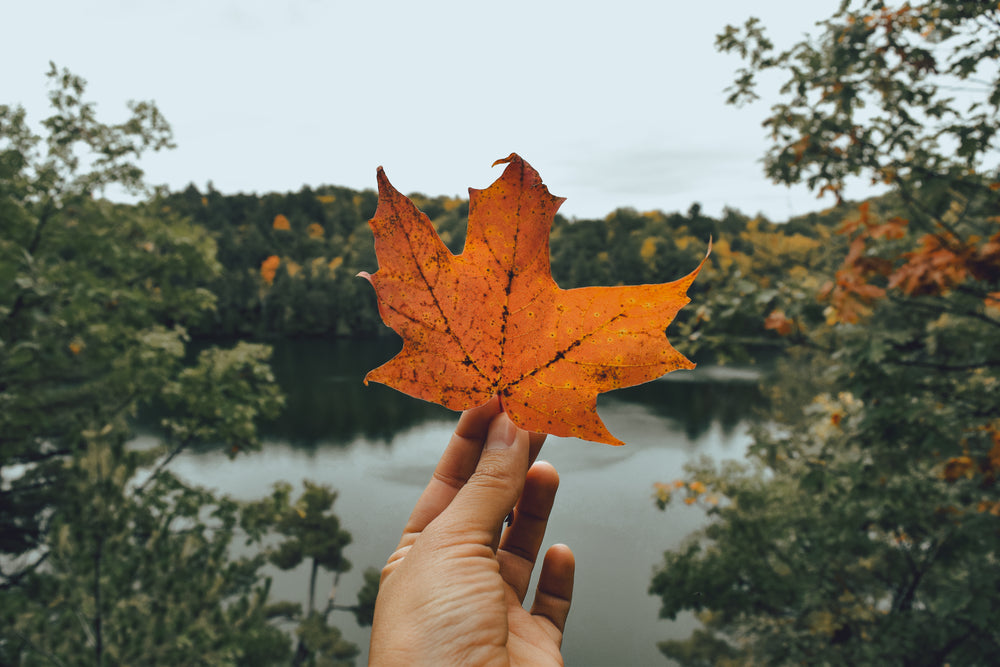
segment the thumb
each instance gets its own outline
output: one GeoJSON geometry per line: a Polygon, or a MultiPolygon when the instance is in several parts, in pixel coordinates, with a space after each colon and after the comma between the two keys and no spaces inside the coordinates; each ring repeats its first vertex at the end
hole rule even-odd
{"type": "Polygon", "coordinates": [[[440,517],[441,523],[467,534],[474,532],[480,534],[474,539],[486,545],[493,545],[498,527],[513,507],[520,496],[524,486],[529,463],[529,434],[515,425],[504,412],[494,418],[490,424],[476,470],[440,517]]]}

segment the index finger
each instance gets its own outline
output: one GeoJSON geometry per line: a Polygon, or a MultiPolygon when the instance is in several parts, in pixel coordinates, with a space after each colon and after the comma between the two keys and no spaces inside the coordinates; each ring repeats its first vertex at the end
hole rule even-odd
{"type": "Polygon", "coordinates": [[[495,396],[483,405],[463,412],[430,481],[418,500],[404,529],[404,533],[419,533],[450,504],[452,500],[476,469],[490,423],[501,411],[499,398],[495,396]]]}

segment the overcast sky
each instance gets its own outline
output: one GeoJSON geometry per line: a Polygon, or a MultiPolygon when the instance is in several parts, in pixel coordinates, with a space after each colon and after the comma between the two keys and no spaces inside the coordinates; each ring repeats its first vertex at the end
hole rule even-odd
{"type": "Polygon", "coordinates": [[[210,180],[223,193],[284,191],[326,184],[373,189],[379,164],[400,191],[466,196],[468,187],[487,187],[501,172],[490,164],[514,150],[537,168],[553,193],[568,198],[561,212],[574,217],[600,217],[620,206],[685,212],[695,200],[713,215],[729,204],[749,214],[761,212],[776,220],[830,205],[803,190],[770,185],[758,163],[766,147],[761,123],[767,103],[740,109],[724,106],[724,91],[740,61],[714,52],[714,36],[728,23],[742,23],[751,13],[762,18],[779,45],[791,43],[833,12],[840,0],[717,0],[708,3],[674,0],[557,1],[475,1],[171,0],[3,1],[0,58],[0,103],[24,105],[36,120],[45,114],[45,74],[50,60],[83,76],[104,120],[121,120],[127,99],[154,99],[173,127],[178,149],[145,160],[149,181],[180,189],[192,182],[202,190],[210,180]]]}

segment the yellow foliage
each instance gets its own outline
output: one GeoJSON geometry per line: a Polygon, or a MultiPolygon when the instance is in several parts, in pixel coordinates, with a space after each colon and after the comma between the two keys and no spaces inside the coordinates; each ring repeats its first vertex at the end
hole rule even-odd
{"type": "Polygon", "coordinates": [[[278,214],[274,219],[272,227],[276,230],[291,230],[290,223],[286,216],[282,214],[278,214]]]}
{"type": "Polygon", "coordinates": [[[328,269],[331,275],[333,275],[339,267],[344,263],[344,258],[339,256],[334,258],[330,261],[328,265],[328,269]]]}
{"type": "Polygon", "coordinates": [[[320,203],[325,204],[330,204],[336,201],[336,195],[318,195],[316,198],[320,203]]]}
{"type": "Polygon", "coordinates": [[[713,250],[712,254],[720,269],[724,271],[728,271],[734,262],[733,253],[730,245],[727,240],[723,238],[713,242],[713,250]]]}
{"type": "Polygon", "coordinates": [[[207,206],[208,204],[208,198],[204,196],[201,197],[201,202],[202,206],[207,206]]]}
{"type": "Polygon", "coordinates": [[[796,265],[788,269],[788,277],[797,285],[808,290],[816,290],[819,286],[819,280],[815,275],[811,274],[805,266],[796,265]]]}
{"type": "Polygon", "coordinates": [[[654,483],[654,497],[660,502],[665,503],[669,502],[671,495],[671,487],[666,484],[657,482],[659,483],[654,483]]]}
{"type": "Polygon", "coordinates": [[[321,239],[324,237],[325,231],[323,227],[317,223],[311,223],[307,228],[307,232],[308,236],[312,239],[321,239]]]}
{"type": "Polygon", "coordinates": [[[832,636],[839,627],[834,615],[828,611],[815,611],[809,614],[808,621],[809,626],[812,633],[817,635],[832,636]]]}
{"type": "Polygon", "coordinates": [[[740,236],[751,244],[754,250],[753,255],[754,265],[757,270],[766,269],[781,270],[790,265],[809,265],[813,263],[812,253],[822,246],[822,241],[799,234],[794,234],[790,236],[780,233],[764,232],[757,230],[752,230],[749,223],[746,231],[742,232],[740,236]]]}
{"type": "Polygon", "coordinates": [[[450,212],[459,208],[464,202],[464,200],[457,198],[448,198],[444,200],[443,206],[445,211],[450,212]]]}
{"type": "Polygon", "coordinates": [[[327,269],[327,262],[325,257],[317,257],[310,261],[310,275],[315,278],[321,276],[327,269]]]}
{"type": "Polygon", "coordinates": [[[640,256],[647,264],[651,265],[657,251],[657,239],[651,236],[646,238],[643,243],[640,250],[640,256]]]}
{"type": "Polygon", "coordinates": [[[302,269],[301,265],[293,261],[289,260],[286,265],[286,271],[289,276],[292,277],[296,276],[302,269]]]}
{"type": "Polygon", "coordinates": [[[732,250],[728,240],[723,238],[713,242],[712,257],[723,274],[729,274],[734,268],[740,271],[744,276],[753,274],[753,258],[741,252],[732,250]]]}

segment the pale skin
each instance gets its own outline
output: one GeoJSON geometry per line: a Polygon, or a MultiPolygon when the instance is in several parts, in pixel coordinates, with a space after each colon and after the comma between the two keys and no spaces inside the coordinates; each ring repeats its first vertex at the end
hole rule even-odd
{"type": "Polygon", "coordinates": [[[545,436],[518,429],[503,412],[496,397],[486,405],[464,412],[431,480],[414,507],[399,544],[382,571],[371,636],[369,665],[563,665],[560,649],[572,594],[574,570],[573,552],[564,545],[554,545],[546,552],[530,611],[523,604],[558,486],[558,475],[550,463],[534,462],[545,436]],[[511,525],[504,530],[504,519],[513,508],[511,525]]]}

